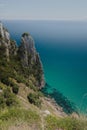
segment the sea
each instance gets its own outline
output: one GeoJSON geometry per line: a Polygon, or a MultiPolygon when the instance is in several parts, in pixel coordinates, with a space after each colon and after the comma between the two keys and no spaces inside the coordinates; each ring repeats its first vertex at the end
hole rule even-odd
{"type": "Polygon", "coordinates": [[[40,55],[43,66],[46,85],[43,91],[46,95],[48,95],[54,99],[55,99],[58,104],[63,107],[65,106],[64,110],[70,112],[75,108],[80,112],[87,114],[87,21],[55,21],[49,20],[51,21],[46,20],[40,21],[42,20],[4,20],[2,21],[5,27],[7,28],[11,35],[11,39],[15,39],[16,40],[18,45],[20,45],[21,41],[21,35],[25,32],[27,32],[31,34],[35,42],[35,44],[36,48],[40,55]],[[70,106],[73,105],[72,110],[71,110],[67,107],[72,107],[70,106]]]}

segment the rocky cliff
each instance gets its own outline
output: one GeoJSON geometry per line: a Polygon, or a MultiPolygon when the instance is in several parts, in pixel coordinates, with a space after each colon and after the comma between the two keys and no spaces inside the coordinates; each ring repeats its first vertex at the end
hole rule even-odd
{"type": "Polygon", "coordinates": [[[5,49],[4,54],[7,58],[8,60],[9,58],[9,53],[10,39],[10,35],[8,31],[6,31],[8,30],[4,28],[2,23],[0,21],[0,47],[2,45],[5,49]]]}
{"type": "Polygon", "coordinates": [[[13,65],[12,67],[14,72],[20,74],[18,75],[23,75],[25,79],[27,76],[27,81],[29,81],[29,80],[32,76],[35,82],[35,84],[33,84],[39,88],[42,88],[45,84],[44,80],[44,76],[42,64],[38,53],[36,50],[35,46],[34,41],[30,34],[26,33],[22,34],[20,46],[18,48],[17,45],[16,41],[10,39],[10,35],[8,31],[3,25],[0,21],[0,55],[1,55],[0,57],[4,58],[6,61],[7,62],[11,63],[11,65],[14,61],[16,64],[13,69],[13,65]],[[18,66],[19,70],[17,68],[18,66]],[[14,69],[15,67],[15,71],[14,69]]]}
{"type": "Polygon", "coordinates": [[[42,65],[39,55],[36,50],[35,46],[34,41],[31,35],[27,33],[23,33],[25,34],[22,34],[21,41],[21,43],[18,50],[18,53],[23,67],[28,68],[30,68],[33,72],[34,77],[36,77],[36,80],[40,82],[37,82],[37,84],[40,88],[44,86],[45,83],[44,82],[43,68],[42,65]]]}
{"type": "Polygon", "coordinates": [[[19,48],[21,58],[23,66],[27,67],[28,66],[30,65],[28,64],[32,64],[36,62],[36,57],[37,53],[34,45],[34,41],[30,34],[26,33],[25,32],[22,36],[21,40],[21,44],[19,48]]]}

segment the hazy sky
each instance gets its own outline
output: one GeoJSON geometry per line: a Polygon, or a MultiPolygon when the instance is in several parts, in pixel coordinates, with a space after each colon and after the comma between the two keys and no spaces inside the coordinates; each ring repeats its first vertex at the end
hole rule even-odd
{"type": "Polygon", "coordinates": [[[54,20],[87,20],[87,0],[0,0],[0,19],[37,19],[46,20],[44,19],[51,20],[49,19],[54,20]]]}

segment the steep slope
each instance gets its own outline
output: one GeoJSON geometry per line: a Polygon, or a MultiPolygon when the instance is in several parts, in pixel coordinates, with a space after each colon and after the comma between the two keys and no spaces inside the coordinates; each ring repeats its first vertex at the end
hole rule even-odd
{"type": "Polygon", "coordinates": [[[85,118],[81,119],[81,117],[74,113],[73,114],[69,116],[65,114],[62,108],[56,104],[57,103],[53,100],[44,96],[43,93],[41,93],[40,89],[45,85],[43,69],[41,61],[39,55],[36,50],[35,48],[34,41],[30,34],[26,33],[23,34],[21,38],[21,42],[19,48],[17,45],[16,41],[10,39],[10,35],[6,28],[4,27],[2,23],[0,23],[0,130],[82,130],[86,130],[87,128],[87,119],[85,118]]]}

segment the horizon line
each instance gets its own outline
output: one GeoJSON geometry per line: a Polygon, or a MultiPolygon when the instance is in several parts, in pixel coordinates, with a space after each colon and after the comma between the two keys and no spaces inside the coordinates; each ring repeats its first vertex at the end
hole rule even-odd
{"type": "Polygon", "coordinates": [[[82,21],[87,22],[87,19],[0,19],[0,21],[6,21],[4,20],[12,21],[16,21],[14,20],[21,21],[19,20],[28,21],[82,21]]]}

